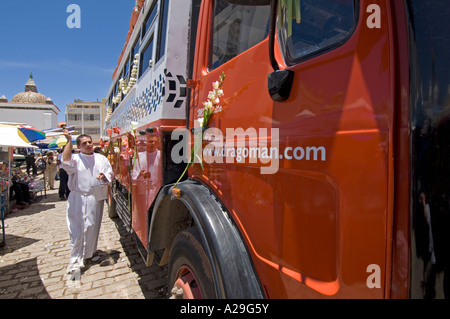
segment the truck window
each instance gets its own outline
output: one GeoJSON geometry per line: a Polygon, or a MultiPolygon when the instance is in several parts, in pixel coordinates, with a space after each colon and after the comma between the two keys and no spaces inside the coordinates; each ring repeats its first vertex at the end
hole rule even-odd
{"type": "Polygon", "coordinates": [[[142,37],[142,41],[145,37],[145,36],[153,23],[153,22],[155,19],[157,12],[158,8],[156,0],[153,4],[153,7],[149,12],[144,23],[144,28],[141,35],[142,37]]]}
{"type": "Polygon", "coordinates": [[[230,4],[222,0],[216,0],[214,10],[214,18],[212,34],[213,44],[211,50],[209,66],[211,70],[216,68],[237,56],[263,40],[267,37],[269,30],[269,26],[270,6],[266,5],[262,6],[245,6],[230,4]]]}
{"type": "Polygon", "coordinates": [[[167,0],[162,0],[161,7],[159,26],[158,39],[158,44],[156,54],[156,62],[157,62],[164,56],[166,47],[167,28],[168,24],[169,2],[171,1],[167,0]]]}
{"type": "Polygon", "coordinates": [[[150,62],[151,59],[152,61],[153,49],[153,35],[152,35],[147,44],[147,45],[141,54],[140,71],[139,75],[142,76],[143,73],[150,67],[151,67],[150,62]]]}
{"type": "Polygon", "coordinates": [[[278,16],[278,34],[281,46],[287,65],[292,65],[342,44],[350,37],[356,25],[356,17],[354,0],[304,0],[292,2],[296,4],[294,4],[289,7],[279,7],[278,16]]]}

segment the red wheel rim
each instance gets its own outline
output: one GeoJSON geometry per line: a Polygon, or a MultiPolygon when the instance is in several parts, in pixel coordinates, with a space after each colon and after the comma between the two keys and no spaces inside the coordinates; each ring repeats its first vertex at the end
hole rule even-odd
{"type": "Polygon", "coordinates": [[[176,298],[183,299],[203,299],[203,295],[197,279],[193,271],[187,266],[183,264],[179,269],[177,273],[176,280],[174,286],[172,290],[172,296],[176,298]]]}

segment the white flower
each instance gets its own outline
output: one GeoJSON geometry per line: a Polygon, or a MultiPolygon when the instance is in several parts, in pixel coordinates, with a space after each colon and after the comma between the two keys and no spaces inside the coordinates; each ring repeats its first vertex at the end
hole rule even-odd
{"type": "Polygon", "coordinates": [[[210,109],[214,106],[213,105],[211,101],[206,101],[208,102],[204,102],[204,104],[203,104],[205,109],[210,109]]]}
{"type": "Polygon", "coordinates": [[[222,106],[218,105],[217,105],[214,111],[214,114],[219,113],[222,111],[222,106]]]}
{"type": "Polygon", "coordinates": [[[219,89],[220,85],[219,81],[217,81],[213,83],[213,86],[215,90],[219,89]]]}
{"type": "Polygon", "coordinates": [[[131,128],[132,130],[136,130],[138,127],[139,123],[135,121],[131,121],[131,128]]]}

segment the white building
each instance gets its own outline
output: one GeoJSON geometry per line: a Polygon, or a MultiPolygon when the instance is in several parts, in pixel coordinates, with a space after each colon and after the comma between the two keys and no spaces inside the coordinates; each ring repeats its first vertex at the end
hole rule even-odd
{"type": "Polygon", "coordinates": [[[8,100],[5,96],[0,97],[0,122],[11,122],[28,124],[41,130],[57,127],[58,125],[58,115],[60,111],[58,107],[54,104],[52,100],[44,95],[38,92],[36,85],[31,74],[30,77],[25,86],[25,91],[15,95],[9,103],[8,100]]]}
{"type": "Polygon", "coordinates": [[[68,126],[74,126],[75,131],[79,134],[87,134],[91,136],[93,140],[94,144],[99,144],[101,136],[101,132],[103,127],[105,110],[106,99],[104,99],[100,102],[92,102],[84,101],[77,99],[72,103],[66,105],[66,121],[68,126]]]}

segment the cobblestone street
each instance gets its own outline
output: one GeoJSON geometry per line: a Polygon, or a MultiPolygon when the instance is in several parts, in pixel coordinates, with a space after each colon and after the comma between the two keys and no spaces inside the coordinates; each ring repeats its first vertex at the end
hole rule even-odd
{"type": "Polygon", "coordinates": [[[26,208],[7,215],[5,221],[6,243],[0,250],[0,299],[16,298],[47,299],[88,299],[92,298],[125,299],[159,299],[164,298],[166,279],[166,269],[158,266],[146,267],[144,262],[138,251],[132,234],[127,233],[118,219],[110,219],[105,205],[97,252],[100,259],[91,262],[80,274],[70,275],[66,272],[70,254],[70,242],[65,217],[66,201],[60,201],[56,190],[47,191],[47,196],[38,198],[35,202],[26,208]]]}

